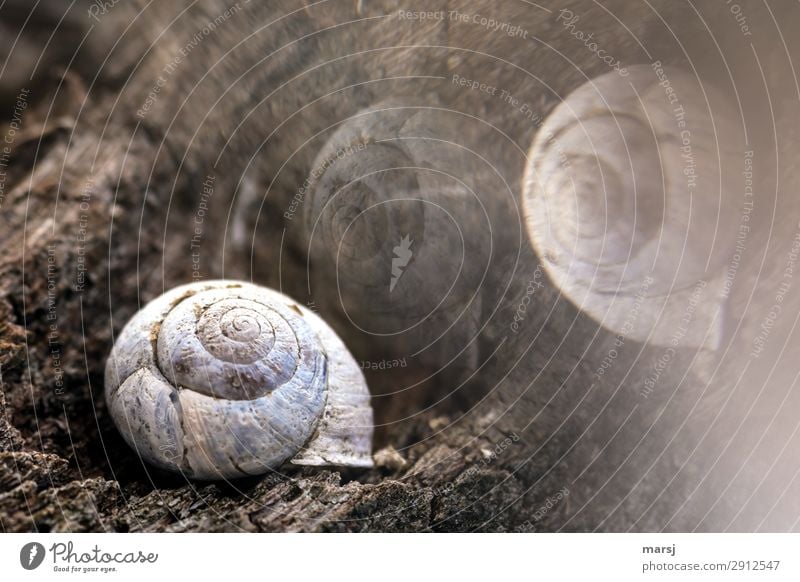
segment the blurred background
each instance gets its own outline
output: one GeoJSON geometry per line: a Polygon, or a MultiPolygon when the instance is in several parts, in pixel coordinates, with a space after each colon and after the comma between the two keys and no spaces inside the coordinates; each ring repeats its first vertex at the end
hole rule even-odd
{"type": "Polygon", "coordinates": [[[328,0],[318,2],[201,0],[190,2],[41,1],[0,4],[0,386],[0,522],[5,531],[696,531],[797,531],[800,526],[798,347],[800,220],[798,154],[800,90],[796,69],[800,15],[796,4],[592,1],[419,2],[328,0]],[[145,465],[117,434],[104,408],[102,370],[116,333],[144,303],[177,284],[217,278],[248,280],[280,290],[320,314],[339,334],[363,368],[374,399],[376,468],[364,473],[290,468],[250,482],[209,485],[165,475],[145,465]]]}

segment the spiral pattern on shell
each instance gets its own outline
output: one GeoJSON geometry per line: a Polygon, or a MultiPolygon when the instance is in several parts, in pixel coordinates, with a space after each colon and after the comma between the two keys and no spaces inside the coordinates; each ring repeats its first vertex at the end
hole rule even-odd
{"type": "MultiPolygon", "coordinates": [[[[629,67],[630,76],[622,80],[613,72],[591,80],[577,88],[546,118],[531,147],[525,175],[523,200],[529,237],[552,279],[563,293],[585,312],[616,333],[655,343],[669,342],[676,326],[700,285],[702,298],[709,305],[721,302],[717,283],[730,256],[739,222],[737,174],[733,169],[743,151],[742,132],[731,103],[724,94],[682,70],[644,65],[629,67]]],[[[716,338],[719,324],[712,324],[713,309],[693,317],[697,323],[683,341],[696,347],[706,343],[706,331],[716,338]]]]}
{"type": "Polygon", "coordinates": [[[260,474],[278,467],[289,459],[296,464],[370,466],[372,419],[368,391],[358,365],[332,330],[321,319],[286,296],[252,284],[230,281],[215,281],[181,286],[155,299],[133,317],[118,338],[106,365],[106,397],[111,415],[127,443],[151,464],[201,479],[229,478],[260,474]]]}

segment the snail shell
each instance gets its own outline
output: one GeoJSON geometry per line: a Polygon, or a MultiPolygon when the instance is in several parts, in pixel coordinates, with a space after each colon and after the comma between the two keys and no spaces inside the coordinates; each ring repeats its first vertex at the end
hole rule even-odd
{"type": "Polygon", "coordinates": [[[111,416],[127,443],[151,464],[198,479],[220,479],[262,474],[287,462],[303,465],[371,466],[372,414],[367,386],[357,364],[336,334],[317,316],[283,294],[245,282],[211,281],[178,286],[149,303],[132,318],[118,337],[105,367],[105,396],[111,416]]]}
{"type": "Polygon", "coordinates": [[[531,147],[524,180],[524,205],[529,236],[551,279],[571,301],[607,328],[632,339],[665,345],[673,341],[682,322],[692,321],[680,334],[681,345],[697,347],[719,343],[723,318],[716,311],[724,305],[723,274],[734,245],[742,200],[739,167],[744,154],[741,125],[725,95],[681,70],[666,68],[660,77],[653,66],[632,66],[625,80],[613,72],[587,82],[572,93],[546,118],[531,147]]]}
{"type": "Polygon", "coordinates": [[[473,340],[478,330],[481,310],[480,286],[489,268],[491,217],[480,196],[488,190],[473,182],[478,158],[462,146],[464,118],[437,107],[406,106],[402,101],[390,99],[356,113],[333,133],[315,159],[309,196],[304,206],[304,244],[308,244],[312,264],[312,284],[324,313],[338,312],[365,337],[366,349],[379,344],[381,351],[414,355],[418,363],[440,366],[459,356],[466,367],[473,367],[478,345],[473,340]]]}

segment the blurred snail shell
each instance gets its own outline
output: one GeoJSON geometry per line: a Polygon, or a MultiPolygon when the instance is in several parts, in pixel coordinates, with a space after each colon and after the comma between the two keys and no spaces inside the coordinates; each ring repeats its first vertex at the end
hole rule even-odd
{"type": "Polygon", "coordinates": [[[287,462],[303,465],[371,466],[372,413],[367,386],[357,364],[338,337],[320,318],[281,293],[252,284],[234,281],[210,281],[179,286],[150,302],[131,319],[118,337],[105,368],[105,397],[111,416],[124,439],[146,462],[199,479],[220,479],[262,474],[287,462]]]}
{"type": "Polygon", "coordinates": [[[743,201],[741,174],[744,146],[740,121],[726,96],[682,70],[641,65],[629,68],[630,75],[624,79],[612,72],[584,83],[555,108],[540,128],[531,147],[525,175],[523,200],[529,236],[551,279],[572,302],[610,330],[636,340],[666,345],[676,340],[688,347],[715,346],[720,340],[724,318],[717,308],[724,308],[724,271],[732,255],[743,201]]]}
{"type": "Polygon", "coordinates": [[[429,107],[408,106],[391,99],[357,113],[333,133],[316,158],[304,211],[305,235],[312,263],[312,290],[324,313],[338,311],[365,336],[368,344],[390,346],[391,352],[417,356],[418,362],[444,365],[459,353],[473,363],[477,352],[476,335],[481,314],[481,285],[488,270],[491,250],[491,208],[487,209],[480,195],[488,191],[473,180],[479,159],[462,146],[464,118],[433,105],[429,107]]]}

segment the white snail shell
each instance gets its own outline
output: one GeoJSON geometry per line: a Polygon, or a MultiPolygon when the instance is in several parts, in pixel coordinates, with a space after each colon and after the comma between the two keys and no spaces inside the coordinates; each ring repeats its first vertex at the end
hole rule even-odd
{"type": "Polygon", "coordinates": [[[660,78],[652,66],[629,67],[630,77],[622,78],[613,72],[583,84],[554,109],[540,128],[531,148],[524,180],[524,205],[529,236],[550,277],[565,295],[580,308],[608,328],[636,340],[666,345],[674,338],[681,321],[691,312],[691,327],[680,332],[681,345],[697,347],[713,345],[719,340],[722,318],[715,309],[723,305],[722,281],[726,262],[730,260],[743,198],[739,168],[743,160],[742,127],[725,95],[681,70],[666,68],[660,78]]]}
{"type": "Polygon", "coordinates": [[[303,211],[312,264],[313,287],[321,293],[319,304],[328,303],[324,311],[341,310],[350,323],[370,336],[370,342],[387,342],[395,352],[418,353],[417,362],[446,363],[458,352],[474,361],[477,343],[471,341],[477,331],[481,308],[480,286],[489,266],[491,220],[479,197],[488,188],[478,189],[473,181],[477,157],[460,147],[459,125],[464,119],[435,107],[404,106],[403,101],[390,99],[357,113],[334,132],[316,157],[309,192],[303,211]]]}
{"type": "Polygon", "coordinates": [[[245,282],[211,281],[178,286],[149,303],[130,320],[118,337],[105,368],[105,396],[111,416],[126,442],[151,464],[199,479],[220,479],[262,474],[288,461],[302,465],[371,466],[372,413],[366,384],[357,363],[334,332],[315,314],[281,293],[245,282]]]}

